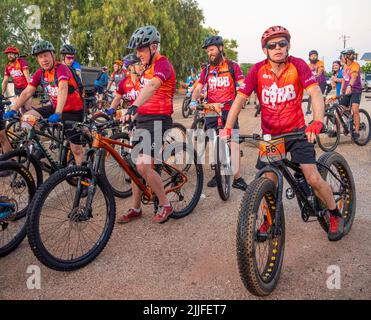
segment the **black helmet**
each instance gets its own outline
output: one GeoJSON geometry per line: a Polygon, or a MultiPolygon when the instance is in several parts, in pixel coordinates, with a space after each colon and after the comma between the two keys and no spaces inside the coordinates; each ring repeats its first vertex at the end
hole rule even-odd
{"type": "Polygon", "coordinates": [[[60,48],[60,53],[64,55],[69,54],[75,55],[77,54],[77,50],[71,45],[65,44],[60,48]]]}
{"type": "Polygon", "coordinates": [[[54,48],[53,44],[48,41],[44,40],[37,40],[32,47],[32,55],[35,56],[39,54],[39,53],[48,52],[55,52],[55,48],[54,48]]]}
{"type": "Polygon", "coordinates": [[[124,57],[123,56],[124,66],[127,67],[133,64],[140,62],[140,59],[136,56],[137,55],[132,53],[130,54],[129,54],[124,57]]]}
{"type": "Polygon", "coordinates": [[[318,57],[318,51],[316,50],[312,50],[309,52],[309,56],[314,55],[312,54],[316,54],[318,57]]]}
{"type": "Polygon", "coordinates": [[[161,39],[161,35],[160,34],[154,26],[144,26],[135,30],[131,37],[131,38],[127,47],[129,49],[136,49],[147,46],[154,43],[160,43],[161,39]]]}
{"type": "Polygon", "coordinates": [[[212,45],[219,46],[224,46],[223,39],[221,36],[208,36],[204,41],[202,48],[205,49],[210,46],[212,45]]]}

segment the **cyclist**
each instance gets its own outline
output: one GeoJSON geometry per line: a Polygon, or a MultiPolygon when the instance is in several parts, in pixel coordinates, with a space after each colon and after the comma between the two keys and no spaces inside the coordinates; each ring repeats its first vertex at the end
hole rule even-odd
{"type": "MultiPolygon", "coordinates": [[[[330,214],[330,222],[328,237],[330,241],[336,241],[341,239],[344,231],[344,221],[336,205],[330,185],[323,180],[316,166],[316,160],[314,146],[315,136],[320,133],[323,126],[324,110],[324,100],[319,86],[315,77],[304,60],[289,55],[291,37],[289,31],[281,26],[275,26],[266,30],[262,36],[261,41],[262,48],[267,59],[254,65],[248,74],[244,83],[240,88],[236,99],[229,114],[225,128],[227,128],[220,134],[229,136],[238,116],[248,96],[256,89],[261,107],[261,122],[263,134],[269,134],[273,136],[298,130],[303,131],[307,134],[308,140],[303,141],[299,140],[287,142],[285,149],[291,153],[292,161],[299,164],[307,181],[312,187],[316,195],[326,204],[330,214]],[[302,100],[304,88],[312,98],[313,103],[314,119],[313,123],[306,127],[304,115],[302,109],[302,100]]],[[[277,178],[274,173],[267,173],[266,177],[277,183],[277,178]]],[[[267,231],[268,223],[264,222],[259,231],[263,233],[267,231]]],[[[257,169],[264,168],[264,163],[258,160],[257,169]]]]}
{"type": "Polygon", "coordinates": [[[185,84],[185,85],[189,92],[194,85],[198,79],[198,77],[196,73],[196,69],[195,68],[191,68],[191,75],[187,77],[185,84]]]}
{"type": "MultiPolygon", "coordinates": [[[[70,121],[83,122],[83,101],[78,91],[78,87],[69,68],[65,65],[56,60],[55,48],[49,41],[39,40],[32,46],[32,54],[36,59],[41,68],[34,74],[32,79],[15,104],[10,110],[4,114],[4,119],[10,119],[14,117],[21,106],[28,99],[35,93],[38,86],[41,85],[52,101],[52,104],[34,109],[25,113],[33,115],[38,118],[48,118],[49,123],[58,123],[62,121],[70,121]]],[[[83,149],[81,145],[81,134],[72,128],[72,124],[65,124],[66,136],[70,142],[70,146],[75,158],[76,165],[81,165],[83,158],[83,149]]]]}
{"type": "Polygon", "coordinates": [[[81,70],[81,66],[75,59],[75,57],[77,53],[77,51],[72,45],[64,44],[60,49],[61,58],[62,62],[68,66],[73,68],[76,72],[76,73],[82,80],[81,70]]]}
{"type": "MultiPolygon", "coordinates": [[[[132,35],[127,48],[136,50],[136,54],[141,61],[145,69],[141,77],[141,81],[142,87],[139,95],[133,104],[127,111],[126,122],[134,115],[136,115],[136,130],[134,134],[134,140],[138,140],[135,133],[141,132],[137,129],[143,129],[150,133],[151,139],[151,151],[145,150],[139,156],[136,163],[137,170],[143,177],[158,197],[160,208],[153,218],[153,222],[164,223],[174,211],[165,193],[164,187],[161,178],[151,165],[153,158],[158,156],[156,153],[160,146],[156,146],[155,139],[155,128],[158,129],[158,124],[162,124],[162,137],[166,130],[172,128],[173,99],[176,88],[176,77],[174,69],[172,65],[167,58],[159,53],[159,47],[161,38],[160,34],[154,26],[143,26],[134,31],[132,35]]],[[[117,220],[121,223],[126,223],[142,216],[141,203],[141,191],[135,186],[133,189],[133,208],[117,220]]],[[[144,139],[145,144],[149,142],[144,139]]]]}
{"type": "MultiPolygon", "coordinates": [[[[232,104],[227,102],[235,100],[236,90],[236,83],[242,86],[244,77],[242,72],[237,63],[226,59],[224,51],[224,45],[222,37],[218,36],[209,36],[204,41],[202,48],[206,50],[209,58],[209,65],[205,68],[202,71],[198,85],[194,89],[192,95],[192,100],[190,106],[191,109],[197,107],[203,88],[207,85],[207,103],[226,103],[222,113],[223,121],[226,121],[231,105],[232,104]]],[[[232,186],[237,189],[246,190],[247,186],[239,171],[237,169],[232,186]]],[[[206,129],[216,129],[218,125],[216,120],[218,119],[209,117],[210,118],[206,118],[206,129]]],[[[212,188],[217,186],[216,178],[215,176],[208,182],[207,186],[212,188]]],[[[234,128],[237,129],[239,128],[238,124],[236,121],[234,128]]],[[[233,144],[233,148],[239,148],[238,144],[233,144]]]]}
{"type": "MultiPolygon", "coordinates": [[[[323,94],[325,93],[326,87],[327,85],[325,73],[325,69],[323,61],[319,60],[318,57],[318,51],[316,50],[311,50],[309,53],[309,61],[308,66],[309,66],[319,85],[323,94]]],[[[311,114],[311,99],[309,98],[306,115],[307,113],[307,115],[311,114]]]]}
{"type": "Polygon", "coordinates": [[[343,70],[343,80],[342,84],[341,93],[345,95],[340,104],[352,108],[353,116],[355,127],[355,131],[353,134],[353,139],[358,139],[360,136],[359,132],[360,126],[360,117],[359,108],[361,100],[362,90],[360,66],[355,60],[356,53],[353,48],[348,48],[342,52],[345,58],[345,64],[343,70]]]}
{"type": "Polygon", "coordinates": [[[94,85],[96,93],[98,94],[98,99],[100,102],[103,98],[103,92],[105,87],[106,89],[109,79],[107,72],[108,69],[105,65],[100,72],[99,72],[95,81],[94,80],[94,85]]]}
{"type": "Polygon", "coordinates": [[[343,78],[343,74],[342,76],[343,71],[341,63],[341,61],[337,60],[333,62],[333,74],[331,78],[331,81],[332,85],[336,90],[336,95],[338,98],[341,94],[341,89],[343,78]]]}
{"type": "Polygon", "coordinates": [[[126,76],[125,70],[123,68],[123,61],[119,59],[118,59],[114,61],[114,72],[112,73],[107,86],[106,90],[109,91],[114,82],[117,90],[119,84],[126,76]]]}
{"type": "Polygon", "coordinates": [[[127,77],[122,80],[121,81],[115,93],[115,97],[111,104],[111,108],[106,111],[109,116],[114,114],[122,99],[123,99],[127,106],[130,107],[134,102],[138,96],[140,91],[141,86],[140,81],[140,76],[143,72],[143,68],[140,59],[134,54],[129,54],[123,58],[124,64],[128,71],[130,76],[127,77]]]}

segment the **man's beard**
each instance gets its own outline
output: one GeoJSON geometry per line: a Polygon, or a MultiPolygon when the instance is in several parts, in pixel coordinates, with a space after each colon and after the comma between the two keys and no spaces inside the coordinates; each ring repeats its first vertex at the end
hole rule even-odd
{"type": "Polygon", "coordinates": [[[15,57],[13,58],[8,57],[8,61],[12,63],[16,61],[16,58],[15,57]]]}
{"type": "Polygon", "coordinates": [[[209,62],[211,66],[216,66],[220,65],[223,60],[223,56],[222,52],[219,52],[217,56],[215,58],[213,62],[211,59],[212,58],[209,58],[209,62]]]}
{"type": "Polygon", "coordinates": [[[319,61],[318,58],[316,59],[310,59],[311,64],[315,64],[319,61]]]}

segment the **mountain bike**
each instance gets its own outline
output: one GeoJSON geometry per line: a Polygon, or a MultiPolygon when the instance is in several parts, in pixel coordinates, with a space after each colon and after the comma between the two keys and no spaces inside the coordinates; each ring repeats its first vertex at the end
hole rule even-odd
{"type": "MultiPolygon", "coordinates": [[[[267,296],[274,290],[277,285],[281,271],[283,261],[285,245],[285,220],[283,204],[283,180],[286,179],[290,186],[286,191],[287,199],[297,198],[303,221],[311,222],[310,218],[314,218],[318,222],[325,232],[328,232],[329,224],[329,214],[325,205],[317,198],[312,189],[306,181],[299,165],[287,159],[285,149],[285,141],[292,139],[306,139],[305,134],[300,132],[284,134],[276,137],[255,135],[240,136],[239,139],[244,142],[259,142],[260,159],[268,165],[258,172],[255,179],[249,186],[242,200],[240,207],[237,228],[237,239],[236,243],[238,264],[241,278],[247,290],[257,296],[267,296]],[[267,172],[274,172],[278,179],[278,186],[262,175],[267,172]],[[262,233],[260,228],[264,224],[268,224],[267,231],[262,233]]],[[[322,178],[328,182],[331,186],[336,203],[344,219],[344,235],[350,232],[356,211],[356,191],[353,176],[347,161],[338,153],[330,152],[322,155],[317,162],[317,166],[322,178]]]]}
{"type": "MultiPolygon", "coordinates": [[[[53,269],[61,271],[70,271],[83,267],[95,259],[105,247],[109,240],[114,226],[116,206],[115,199],[108,182],[101,168],[102,159],[109,153],[143,193],[141,203],[154,205],[156,211],[159,207],[159,202],[156,196],[143,178],[138,173],[130,153],[119,154],[112,146],[119,145],[127,149],[133,149],[134,146],[104,137],[104,130],[115,123],[89,125],[76,123],[75,128],[87,128],[92,131],[92,149],[88,151],[86,160],[81,167],[74,166],[63,169],[52,175],[38,190],[30,206],[27,231],[30,244],[35,256],[45,265],[53,269]],[[78,179],[75,187],[67,183],[70,178],[78,179]]],[[[202,166],[198,164],[197,155],[190,146],[184,143],[174,143],[166,147],[163,151],[163,158],[155,167],[160,174],[164,184],[165,191],[174,209],[171,218],[183,218],[192,212],[200,199],[203,183],[203,173],[202,166]],[[184,161],[175,162],[178,156],[184,161]]]]}
{"type": "Polygon", "coordinates": [[[355,144],[362,146],[366,145],[371,140],[371,120],[370,116],[366,110],[360,108],[360,131],[359,129],[360,137],[358,138],[354,138],[355,129],[352,111],[351,107],[344,106],[340,105],[340,98],[332,98],[327,101],[325,110],[324,123],[325,131],[317,137],[317,142],[321,149],[326,152],[335,150],[340,142],[341,128],[345,136],[350,135],[355,144]]]}
{"type": "Polygon", "coordinates": [[[27,169],[15,161],[0,161],[0,172],[5,172],[7,173],[0,178],[0,257],[6,256],[17,248],[26,236],[26,229],[27,209],[35,193],[36,189],[35,183],[33,177],[27,169]]]}

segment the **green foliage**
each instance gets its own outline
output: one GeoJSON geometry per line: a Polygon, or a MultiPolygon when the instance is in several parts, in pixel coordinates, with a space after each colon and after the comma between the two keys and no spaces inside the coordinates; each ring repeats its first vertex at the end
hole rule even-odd
{"type": "Polygon", "coordinates": [[[242,63],[241,62],[240,67],[244,75],[246,76],[254,64],[250,63],[242,63]]]}
{"type": "Polygon", "coordinates": [[[367,73],[371,74],[371,62],[366,63],[363,67],[362,65],[361,69],[362,73],[367,73]]]}
{"type": "MultiPolygon", "coordinates": [[[[126,47],[132,33],[138,27],[151,24],[157,27],[162,36],[161,47],[161,53],[167,56],[173,64],[179,80],[184,79],[189,73],[191,67],[199,68],[202,62],[208,61],[202,46],[203,39],[209,34],[218,34],[217,30],[203,27],[204,18],[203,13],[198,4],[195,0],[73,0],[67,2],[56,0],[25,0],[21,2],[17,0],[2,0],[0,18],[3,23],[0,30],[1,50],[11,43],[17,45],[23,54],[29,55],[34,41],[40,38],[51,41],[57,50],[65,43],[69,43],[75,46],[78,51],[77,59],[82,65],[99,66],[105,65],[112,66],[115,59],[121,58],[129,52],[126,47]],[[39,6],[41,13],[41,30],[29,30],[26,26],[27,15],[24,9],[31,4],[39,6]]],[[[237,41],[225,39],[225,51],[229,59],[237,60],[237,41]]],[[[38,67],[33,57],[27,59],[30,65],[32,72],[38,67]]],[[[6,56],[2,54],[0,60],[1,66],[5,66],[6,56]]]]}

